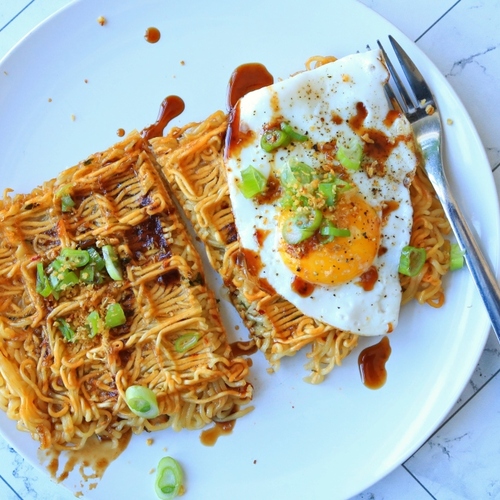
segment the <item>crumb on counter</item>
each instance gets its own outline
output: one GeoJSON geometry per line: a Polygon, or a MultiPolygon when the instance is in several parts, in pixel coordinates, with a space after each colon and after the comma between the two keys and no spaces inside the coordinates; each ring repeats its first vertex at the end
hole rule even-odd
{"type": "Polygon", "coordinates": [[[157,469],[153,468],[149,471],[149,474],[154,474],[156,470],[157,469]]]}
{"type": "Polygon", "coordinates": [[[106,18],[104,16],[100,16],[97,18],[97,22],[102,26],[104,26],[107,22],[106,18]]]}
{"type": "Polygon", "coordinates": [[[52,102],[52,98],[49,97],[48,100],[49,103],[52,102]]]}
{"type": "Polygon", "coordinates": [[[181,60],[180,63],[183,67],[185,65],[185,61],[183,60],[181,60]]]}
{"type": "Polygon", "coordinates": [[[71,115],[71,120],[74,121],[76,120],[76,115],[72,114],[71,115]]]}
{"type": "Polygon", "coordinates": [[[149,437],[146,441],[146,443],[149,447],[150,446],[154,443],[154,439],[150,438],[149,437]]]}
{"type": "Polygon", "coordinates": [[[447,119],[447,124],[449,125],[453,125],[454,121],[453,123],[453,120],[450,118],[447,119]]]}

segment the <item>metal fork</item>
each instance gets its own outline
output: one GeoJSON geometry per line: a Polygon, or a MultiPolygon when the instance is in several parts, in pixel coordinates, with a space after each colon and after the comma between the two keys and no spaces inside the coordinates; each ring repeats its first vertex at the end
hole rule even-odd
{"type": "Polygon", "coordinates": [[[386,53],[380,41],[377,42],[381,50],[388,68],[399,94],[399,99],[389,82],[386,86],[387,95],[393,106],[398,105],[410,122],[416,142],[421,150],[425,170],[435,190],[456,237],[458,243],[464,254],[465,260],[474,280],[488,312],[495,333],[500,343],[500,288],[494,275],[473,234],[451,192],[443,167],[441,147],[442,129],[438,106],[429,88],[420,72],[410,58],[393,37],[389,35],[389,39],[416,100],[413,100],[386,53]]]}

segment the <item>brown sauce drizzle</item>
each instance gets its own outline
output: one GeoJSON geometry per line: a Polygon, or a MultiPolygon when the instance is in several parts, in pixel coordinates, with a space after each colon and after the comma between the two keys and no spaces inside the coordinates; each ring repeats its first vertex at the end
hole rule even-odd
{"type": "Polygon", "coordinates": [[[282,188],[280,182],[272,172],[268,178],[265,191],[255,196],[254,199],[257,204],[271,204],[277,201],[281,195],[282,188]]]}
{"type": "Polygon", "coordinates": [[[378,278],[378,272],[376,266],[372,266],[361,275],[359,283],[364,291],[372,291],[378,278]]]}
{"type": "Polygon", "coordinates": [[[263,266],[260,256],[254,251],[247,249],[242,249],[236,256],[236,264],[241,267],[245,267],[247,275],[251,278],[257,278],[257,282],[261,289],[271,295],[275,295],[276,291],[268,281],[266,278],[258,278],[258,276],[263,266]]]}
{"type": "Polygon", "coordinates": [[[339,125],[343,123],[343,118],[338,114],[334,112],[333,111],[331,115],[332,119],[332,122],[337,125],[339,125]]]}
{"type": "Polygon", "coordinates": [[[184,101],[180,97],[173,95],[165,97],[160,107],[160,111],[156,122],[148,127],[142,130],[141,135],[144,139],[149,140],[156,137],[161,137],[165,128],[169,123],[171,121],[178,116],[184,111],[185,107],[184,101]]]}
{"type": "Polygon", "coordinates": [[[257,352],[258,348],[254,340],[247,341],[237,341],[230,344],[231,350],[234,356],[237,357],[244,356],[248,356],[253,354],[257,352]]]}
{"type": "Polygon", "coordinates": [[[271,230],[257,229],[256,229],[255,233],[255,237],[259,245],[259,247],[262,247],[267,237],[271,234],[271,230]]]}
{"type": "Polygon", "coordinates": [[[365,386],[371,389],[379,389],[385,384],[387,377],[387,373],[385,365],[391,354],[391,349],[388,337],[384,336],[380,342],[362,350],[358,358],[358,365],[362,381],[365,386]]]}
{"type": "MultiPolygon", "coordinates": [[[[349,125],[352,129],[358,135],[363,138],[367,135],[367,140],[363,140],[363,146],[364,154],[372,160],[377,161],[376,171],[377,175],[383,175],[385,172],[385,164],[392,151],[400,142],[409,139],[405,136],[397,136],[394,141],[390,141],[386,134],[379,130],[372,128],[368,128],[364,126],[364,121],[369,112],[361,101],[356,104],[356,112],[348,121],[349,125]]],[[[387,120],[395,120],[398,114],[398,111],[396,114],[389,112],[384,121],[385,124],[387,120]]]]}
{"type": "Polygon", "coordinates": [[[291,289],[296,293],[302,297],[309,297],[313,292],[315,288],[315,285],[304,280],[298,276],[295,276],[291,286],[291,289]]]}
{"type": "Polygon", "coordinates": [[[160,217],[156,215],[152,215],[141,222],[126,232],[125,237],[129,248],[136,260],[140,260],[147,252],[153,248],[159,249],[163,257],[167,258],[171,257],[171,250],[169,245],[165,238],[161,222],[160,217]]]}
{"type": "Polygon", "coordinates": [[[227,93],[227,103],[230,110],[234,108],[238,100],[249,92],[274,84],[274,78],[269,72],[265,66],[259,63],[248,63],[239,66],[234,70],[230,78],[227,93]]]}
{"type": "Polygon", "coordinates": [[[225,422],[216,422],[214,427],[205,430],[201,432],[200,439],[201,443],[206,446],[214,446],[220,436],[224,435],[228,435],[232,433],[235,424],[235,420],[225,422]]]}
{"type": "Polygon", "coordinates": [[[400,113],[396,110],[390,109],[392,110],[389,110],[384,120],[383,121],[384,125],[388,127],[388,128],[392,126],[395,121],[400,115],[400,113]]]}
{"type": "Polygon", "coordinates": [[[399,208],[399,202],[392,200],[383,203],[382,210],[382,223],[386,223],[387,219],[390,214],[391,213],[399,208]]]}
{"type": "Polygon", "coordinates": [[[144,36],[145,40],[149,43],[156,43],[160,40],[161,36],[160,30],[158,28],[154,27],[150,27],[148,28],[147,28],[144,36]]]}
{"type": "Polygon", "coordinates": [[[250,275],[256,277],[258,276],[263,266],[259,255],[255,252],[251,250],[247,249],[242,249],[241,252],[247,270],[250,275]]]}
{"type": "Polygon", "coordinates": [[[259,278],[258,282],[261,289],[266,292],[270,295],[276,295],[276,291],[273,286],[269,283],[267,279],[263,278],[259,278]]]}
{"type": "Polygon", "coordinates": [[[362,102],[358,102],[356,105],[356,114],[348,120],[349,124],[352,129],[356,131],[360,130],[363,125],[364,121],[368,114],[368,112],[366,108],[362,102]]]}
{"type": "Polygon", "coordinates": [[[230,113],[229,118],[229,122],[226,135],[225,146],[225,156],[233,155],[237,155],[239,152],[245,145],[253,140],[255,133],[251,130],[245,127],[240,124],[240,109],[238,103],[235,108],[230,113]]]}
{"type": "Polygon", "coordinates": [[[229,111],[229,122],[226,135],[225,154],[226,156],[237,154],[247,141],[252,141],[254,134],[252,131],[247,129],[240,124],[240,115],[238,103],[239,99],[250,92],[270,85],[274,83],[274,79],[265,66],[259,63],[249,63],[238,66],[233,72],[229,81],[227,93],[227,104],[229,111]]]}
{"type": "MultiPolygon", "coordinates": [[[[58,482],[64,481],[74,469],[77,465],[81,476],[84,481],[95,480],[99,480],[103,475],[107,468],[126,448],[131,438],[132,432],[127,432],[122,436],[118,442],[118,447],[112,440],[104,439],[100,439],[95,435],[89,438],[83,448],[75,451],[39,450],[38,454],[39,458],[42,463],[48,461],[47,469],[53,479],[58,482]]],[[[89,488],[96,487],[92,483],[89,488]]]]}

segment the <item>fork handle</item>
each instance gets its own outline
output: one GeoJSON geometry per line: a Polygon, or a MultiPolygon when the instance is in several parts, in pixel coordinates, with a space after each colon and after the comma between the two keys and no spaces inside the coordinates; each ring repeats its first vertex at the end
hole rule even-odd
{"type": "MultiPolygon", "coordinates": [[[[444,172],[442,158],[440,139],[440,133],[431,131],[429,126],[427,134],[417,133],[415,137],[424,137],[419,142],[425,161],[425,169],[431,182],[434,187],[456,237],[458,244],[464,252],[465,260],[488,312],[494,331],[500,343],[500,289],[497,280],[474,235],[464,217],[452,194],[444,172]]],[[[421,125],[425,128],[425,122],[421,125]]]]}

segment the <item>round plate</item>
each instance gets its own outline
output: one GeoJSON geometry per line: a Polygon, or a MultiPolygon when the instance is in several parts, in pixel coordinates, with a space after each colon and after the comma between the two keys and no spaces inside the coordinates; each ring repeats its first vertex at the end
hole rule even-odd
{"type": "MultiPolygon", "coordinates": [[[[431,62],[399,30],[354,0],[269,2],[257,0],[243,4],[232,1],[205,2],[194,0],[173,3],[159,0],[107,2],[85,0],[70,5],[43,23],[10,52],[0,65],[1,188],[11,187],[24,193],[94,152],[104,149],[118,140],[116,129],[141,129],[155,121],[161,101],[169,94],[182,96],[187,109],[172,125],[203,119],[214,111],[226,108],[226,87],[232,70],[244,62],[263,62],[275,77],[285,77],[303,68],[304,61],[313,54],[344,56],[393,35],[407,49],[435,93],[445,122],[445,152],[451,184],[496,270],[499,262],[499,214],[497,197],[487,159],[471,120],[452,89],[431,62]],[[148,27],[159,28],[161,41],[150,45],[143,36],[148,27]],[[102,15],[107,21],[103,27],[96,20],[102,15]]],[[[387,365],[388,381],[379,391],[368,390],[360,381],[356,356],[375,339],[361,339],[359,346],[319,387],[303,383],[305,353],[283,361],[280,371],[271,375],[260,352],[253,356],[254,411],[238,421],[232,435],[221,437],[213,448],[201,445],[199,432],[169,430],[151,435],[134,436],[126,451],[112,463],[98,484],[85,483],[76,472],[62,484],[90,499],[154,497],[152,469],[166,453],[180,460],[186,474],[186,499],[209,498],[346,498],[360,492],[397,467],[428,438],[458,398],[477,363],[489,330],[489,321],[468,272],[464,269],[445,277],[446,303],[440,310],[414,304],[402,308],[400,324],[391,337],[392,354],[387,365]]],[[[0,430],[14,447],[39,467],[36,443],[2,413],[0,417],[0,430]]],[[[214,276],[231,340],[248,337],[221,290],[214,276]]]]}

